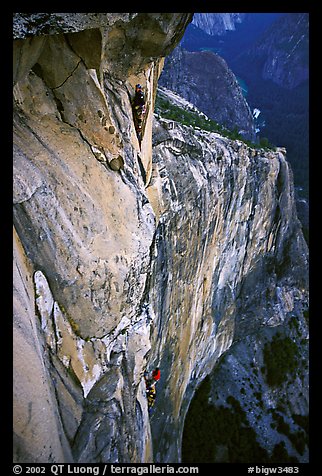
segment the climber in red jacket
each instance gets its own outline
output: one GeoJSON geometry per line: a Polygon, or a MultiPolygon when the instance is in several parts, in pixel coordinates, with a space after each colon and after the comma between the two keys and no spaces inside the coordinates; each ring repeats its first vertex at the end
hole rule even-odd
{"type": "Polygon", "coordinates": [[[152,375],[152,379],[156,382],[159,381],[160,377],[161,377],[161,373],[159,368],[157,366],[154,371],[153,369],[152,375]]]}
{"type": "Polygon", "coordinates": [[[161,374],[159,367],[156,367],[152,372],[149,376],[149,374],[147,371],[144,373],[144,377],[147,389],[151,388],[153,386],[160,380],[161,374]]]}
{"type": "Polygon", "coordinates": [[[160,374],[160,370],[157,366],[150,374],[146,371],[144,372],[144,376],[146,387],[146,397],[147,395],[149,414],[155,402],[156,396],[156,392],[155,387],[156,383],[160,380],[161,372],[160,374]]]}

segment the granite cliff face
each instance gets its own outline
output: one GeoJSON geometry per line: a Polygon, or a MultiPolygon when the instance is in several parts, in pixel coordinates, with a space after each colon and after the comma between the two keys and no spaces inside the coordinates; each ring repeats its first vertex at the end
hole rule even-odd
{"type": "MultiPolygon", "coordinates": [[[[305,361],[297,366],[307,378],[307,340],[307,324],[303,314],[307,307],[307,275],[301,271],[307,268],[307,248],[299,229],[294,203],[292,180],[283,149],[272,152],[251,149],[241,142],[224,138],[215,133],[194,130],[160,118],[155,122],[152,181],[147,190],[152,206],[158,210],[159,222],[156,232],[148,301],[157,317],[153,323],[151,358],[153,362],[160,363],[165,375],[158,390],[165,394],[152,418],[155,439],[153,444],[157,461],[175,461],[179,458],[183,419],[194,390],[231,346],[240,343],[235,365],[261,365],[253,348],[262,347],[261,329],[288,328],[290,318],[302,328],[301,338],[296,339],[305,361]],[[241,344],[252,349],[247,355],[241,344]],[[172,440],[174,433],[178,440],[172,440]]],[[[308,389],[307,380],[294,391],[304,414],[308,412],[308,389]]],[[[219,378],[222,393],[231,389],[231,374],[226,374],[226,382],[219,378]]],[[[253,392],[263,392],[257,381],[257,388],[253,384],[253,392]]],[[[245,398],[251,401],[253,397],[250,390],[245,398]]],[[[275,397],[283,391],[274,389],[275,397]]]]}
{"type": "Polygon", "coordinates": [[[250,150],[245,144],[161,119],[153,119],[154,99],[163,58],[177,44],[191,18],[190,14],[139,14],[55,14],[52,18],[36,13],[29,18],[17,13],[15,25],[14,60],[14,460],[18,462],[180,462],[184,418],[195,389],[237,338],[241,340],[261,327],[281,325],[290,311],[299,319],[307,305],[307,249],[301,233],[294,206],[292,178],[282,149],[272,152],[250,150]],[[137,81],[143,85],[147,98],[147,118],[141,149],[137,141],[130,102],[137,81]],[[150,427],[143,376],[144,370],[159,364],[162,376],[150,427]]]}
{"type": "Polygon", "coordinates": [[[150,346],[148,322],[139,309],[150,264],[150,248],[155,230],[155,217],[145,193],[145,180],[150,181],[152,158],[152,119],[157,80],[163,57],[176,45],[191,18],[190,14],[95,14],[16,15],[14,23],[14,214],[15,237],[21,239],[16,256],[17,278],[15,298],[15,381],[14,403],[15,425],[15,457],[17,461],[148,461],[153,459],[142,375],[150,346]],[[146,127],[140,150],[134,127],[131,102],[137,82],[142,83],[147,99],[146,127]],[[43,388],[36,399],[35,390],[40,380],[43,388]],[[26,374],[25,361],[31,361],[26,374]]]}

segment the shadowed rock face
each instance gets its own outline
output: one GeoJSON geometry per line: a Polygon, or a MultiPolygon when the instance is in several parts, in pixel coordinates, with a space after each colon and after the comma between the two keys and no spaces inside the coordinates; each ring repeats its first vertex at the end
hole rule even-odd
{"type": "Polygon", "coordinates": [[[255,75],[265,80],[270,80],[282,87],[290,90],[297,87],[303,82],[309,79],[308,51],[309,45],[309,13],[289,13],[284,15],[271,25],[257,41],[255,45],[249,48],[244,52],[235,61],[238,65],[251,64],[255,75]]]}
{"type": "Polygon", "coordinates": [[[282,150],[275,152],[254,151],[241,143],[162,120],[153,122],[154,97],[163,57],[176,45],[192,15],[188,14],[105,14],[105,20],[88,14],[70,14],[43,19],[46,33],[33,15],[28,19],[17,13],[14,48],[14,349],[14,402],[15,462],[179,462],[184,416],[195,388],[237,337],[246,336],[259,326],[283,323],[286,313],[307,300],[307,252],[294,209],[292,181],[282,150]],[[136,83],[141,82],[147,97],[146,125],[140,150],[134,128],[131,101],[136,83]],[[152,417],[152,439],[143,378],[144,370],[158,364],[161,370],[157,401],[152,417]],[[261,294],[270,286],[271,294],[268,300],[261,294]]]}

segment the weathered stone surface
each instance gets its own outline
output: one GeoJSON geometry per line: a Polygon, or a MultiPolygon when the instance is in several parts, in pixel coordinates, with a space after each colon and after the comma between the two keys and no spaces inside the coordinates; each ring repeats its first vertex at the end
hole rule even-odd
{"type": "Polygon", "coordinates": [[[17,338],[15,346],[15,461],[20,462],[107,462],[134,463],[155,461],[179,462],[184,417],[196,386],[214,367],[218,359],[236,340],[246,337],[260,326],[284,325],[285,316],[307,299],[307,252],[295,213],[291,175],[282,150],[270,153],[249,149],[245,144],[162,120],[156,121],[153,132],[153,108],[162,59],[174,46],[191,18],[191,14],[110,14],[105,23],[93,14],[55,14],[50,18],[35,15],[17,24],[22,39],[27,35],[64,32],[69,35],[48,35],[40,51],[21,47],[20,69],[14,89],[14,222],[21,245],[15,255],[17,269],[15,273],[17,338]],[[131,100],[136,82],[143,84],[147,99],[146,125],[140,150],[133,123],[131,100]],[[157,388],[157,400],[150,427],[143,377],[144,370],[159,364],[162,376],[157,388]],[[93,35],[94,49],[93,64],[86,46],[88,35],[93,35]],[[122,156],[123,166],[114,171],[108,164],[122,156]],[[101,37],[93,31],[82,34],[84,27],[100,28],[101,37]],[[80,36],[68,41],[71,32],[80,36]],[[22,357],[31,364],[22,367],[22,357]],[[102,62],[98,66],[100,42],[102,62]]]}
{"type": "Polygon", "coordinates": [[[102,60],[102,36],[101,32],[99,28],[91,29],[76,33],[71,33],[67,35],[68,41],[71,47],[76,54],[81,57],[85,64],[87,69],[95,69],[98,71],[100,71],[102,60]]]}
{"type": "Polygon", "coordinates": [[[159,119],[155,121],[154,150],[153,160],[154,178],[149,187],[154,197],[153,204],[160,216],[154,242],[148,301],[156,317],[153,323],[151,361],[161,367],[164,377],[158,390],[165,396],[158,404],[158,413],[152,416],[152,431],[154,438],[154,453],[157,461],[178,461],[180,457],[182,426],[186,409],[195,388],[213,367],[223,353],[236,341],[244,339],[264,326],[282,325],[290,313],[300,314],[307,300],[307,260],[307,249],[294,208],[294,197],[289,167],[281,150],[267,154],[262,150],[254,151],[241,142],[226,139],[215,133],[208,133],[159,119]]]}
{"type": "Polygon", "coordinates": [[[69,445],[60,420],[59,413],[52,390],[48,368],[49,363],[44,356],[44,344],[40,336],[35,309],[35,297],[32,276],[32,269],[31,264],[26,257],[18,236],[14,229],[13,244],[14,260],[13,277],[14,281],[13,296],[13,338],[14,354],[13,365],[14,369],[13,384],[14,450],[13,461],[22,461],[31,463],[73,461],[69,445]]]}
{"type": "Polygon", "coordinates": [[[31,36],[48,35],[63,33],[76,32],[102,27],[111,27],[117,22],[128,22],[133,18],[139,14],[135,13],[58,13],[55,12],[51,13],[15,13],[13,19],[13,32],[14,38],[26,38],[31,36]]]}
{"type": "MultiPolygon", "coordinates": [[[[17,410],[15,458],[19,461],[87,461],[152,461],[152,444],[142,377],[150,347],[149,322],[141,316],[140,307],[150,262],[150,248],[155,229],[155,217],[146,195],[140,167],[145,168],[144,174],[149,179],[152,156],[151,136],[154,99],[162,56],[175,46],[192,14],[139,14],[142,21],[133,22],[137,14],[54,14],[17,14],[14,23],[16,42],[14,60],[15,81],[14,92],[14,223],[30,265],[30,286],[36,290],[28,295],[30,312],[36,323],[36,311],[40,319],[38,331],[45,350],[44,362],[48,362],[48,373],[43,376],[44,388],[35,395],[33,386],[25,385],[25,395],[21,396],[19,361],[17,365],[17,409],[20,401],[43,403],[49,417],[43,419],[37,430],[37,438],[26,443],[20,414],[17,410]],[[148,100],[147,124],[140,151],[134,128],[131,105],[135,84],[139,81],[143,84],[148,100]],[[104,406],[102,430],[96,425],[90,430],[88,416],[97,411],[100,416],[104,406]],[[91,391],[101,388],[103,381],[105,385],[100,401],[91,407],[91,391]],[[52,436],[51,446],[41,451],[36,446],[44,434],[52,436]],[[111,440],[106,439],[106,428],[117,415],[110,429],[111,440]],[[115,391],[109,385],[109,375],[116,379],[115,391]],[[92,450],[94,442],[105,447],[100,452],[92,450]],[[117,49],[113,39],[121,35],[122,41],[117,49]],[[148,44],[155,31],[156,40],[152,49],[148,44]],[[92,56],[87,44],[90,38],[92,44],[92,56]],[[128,47],[129,54],[120,53],[128,47]],[[137,38],[139,51],[135,46],[137,38]]],[[[41,371],[34,364],[29,367],[30,379],[37,379],[41,371]]],[[[25,334],[16,348],[22,348],[25,334]]],[[[43,365],[39,352],[37,365],[43,365]]]]}
{"type": "MultiPolygon", "coordinates": [[[[87,144],[76,130],[52,117],[45,116],[40,124],[32,119],[29,125],[35,132],[31,137],[17,117],[16,144],[19,153],[16,157],[20,171],[31,162],[37,170],[37,181],[44,183],[30,199],[18,204],[15,209],[15,220],[17,228],[23,236],[25,249],[37,269],[48,269],[47,279],[59,303],[69,310],[79,328],[79,332],[84,338],[90,336],[103,336],[114,329],[124,316],[131,316],[131,302],[122,302],[120,296],[124,293],[139,301],[144,285],[145,269],[149,261],[149,244],[153,234],[154,220],[148,204],[139,203],[135,191],[127,186],[120,176],[102,166],[96,159],[87,144]],[[136,260],[140,264],[138,270],[132,266],[136,260]],[[118,209],[123,209],[124,215],[116,213],[118,209]],[[36,244],[33,236],[39,237],[36,244]],[[128,221],[127,216],[131,216],[132,220],[128,221]]],[[[14,189],[21,194],[19,185],[30,178],[23,177],[19,182],[15,180],[14,189]]]]}
{"type": "Polygon", "coordinates": [[[15,84],[19,81],[23,79],[28,75],[30,70],[36,62],[46,41],[46,37],[32,37],[25,40],[17,40],[13,42],[13,83],[15,84]]]}

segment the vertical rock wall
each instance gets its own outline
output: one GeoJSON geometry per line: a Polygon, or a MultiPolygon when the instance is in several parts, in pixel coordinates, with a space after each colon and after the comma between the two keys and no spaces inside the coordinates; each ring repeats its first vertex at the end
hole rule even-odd
{"type": "Polygon", "coordinates": [[[13,241],[13,255],[14,259],[13,276],[14,283],[13,344],[14,349],[13,364],[14,369],[13,382],[13,405],[14,421],[13,442],[14,452],[13,457],[15,461],[44,462],[61,461],[72,462],[73,458],[63,427],[52,386],[46,355],[44,344],[39,334],[35,305],[32,269],[26,258],[25,253],[16,232],[14,232],[13,241]]]}
{"type": "Polygon", "coordinates": [[[153,106],[160,61],[180,39],[192,14],[17,14],[14,19],[14,201],[14,228],[21,242],[25,260],[29,263],[29,303],[26,312],[20,305],[22,284],[16,287],[14,297],[17,328],[33,315],[33,331],[44,351],[43,363],[40,352],[34,357],[38,362],[26,372],[30,381],[44,380],[44,390],[36,398],[31,387],[22,385],[20,373],[26,355],[16,353],[15,376],[16,388],[14,408],[16,443],[16,461],[114,461],[131,462],[152,460],[152,450],[142,376],[146,365],[146,354],[150,348],[148,323],[139,310],[150,261],[150,249],[155,229],[154,214],[145,193],[145,183],[150,177],[152,148],[151,143],[153,106]],[[133,123],[131,103],[136,82],[141,83],[146,93],[148,110],[144,140],[140,151],[133,123]],[[45,392],[50,395],[47,409],[52,418],[37,426],[37,406],[43,403],[45,392]],[[55,441],[40,453],[36,443],[52,434],[52,428],[57,428],[55,441]],[[36,436],[26,445],[27,432],[36,436]]]}
{"type": "Polygon", "coordinates": [[[282,148],[276,151],[253,150],[240,141],[231,141],[216,134],[200,131],[166,120],[155,120],[152,181],[147,190],[159,218],[154,244],[148,299],[153,314],[151,361],[163,369],[163,377],[158,390],[160,397],[152,421],[156,461],[180,461],[182,429],[186,410],[195,389],[212,369],[219,358],[235,342],[242,341],[264,327],[282,326],[289,315],[307,329],[302,314],[307,305],[307,247],[302,235],[294,206],[292,176],[282,148]]]}
{"type": "Polygon", "coordinates": [[[14,221],[16,246],[14,282],[15,364],[14,422],[16,462],[179,462],[184,416],[195,388],[231,344],[261,326],[283,322],[286,312],[306,301],[307,252],[294,210],[292,180],[282,150],[275,152],[253,151],[244,144],[165,121],[156,121],[152,136],[153,110],[157,81],[164,56],[176,45],[191,18],[190,14],[137,14],[33,14],[16,14],[14,50],[14,221]],[[147,118],[141,150],[136,137],[131,107],[135,83],[140,82],[147,93],[147,118]],[[162,375],[150,427],[142,375],[155,364],[160,366],[162,375]],[[39,407],[49,416],[39,424],[39,407]],[[25,372],[24,360],[32,363],[25,372]],[[40,382],[36,396],[34,382],[40,382]]]}

